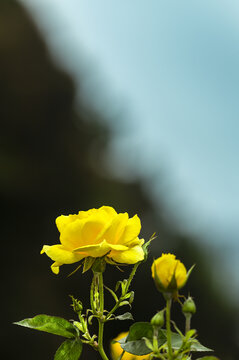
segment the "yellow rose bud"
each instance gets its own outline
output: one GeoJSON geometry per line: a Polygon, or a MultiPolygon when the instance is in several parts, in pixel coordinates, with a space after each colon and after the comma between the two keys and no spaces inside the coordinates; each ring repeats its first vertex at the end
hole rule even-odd
{"type": "MultiPolygon", "coordinates": [[[[112,342],[111,345],[111,352],[112,360],[118,360],[123,351],[123,350],[118,342],[112,342]]],[[[128,353],[129,352],[125,352],[122,358],[122,360],[148,360],[151,354],[147,355],[138,356],[128,353]]],[[[124,333],[120,333],[114,340],[115,341],[119,340],[127,336],[128,334],[128,332],[122,332],[124,333]]]]}
{"type": "Polygon", "coordinates": [[[46,253],[54,262],[51,267],[52,271],[57,275],[59,272],[59,267],[64,264],[70,264],[75,263],[87,257],[96,258],[106,256],[106,261],[127,264],[134,264],[144,259],[144,252],[142,248],[144,240],[138,238],[141,228],[140,218],[136,215],[130,219],[128,213],[118,213],[111,207],[105,205],[98,209],[93,209],[86,211],[80,211],[77,215],[59,216],[56,220],[56,224],[60,234],[60,244],[50,246],[44,244],[41,253],[46,253]]]}
{"type": "Polygon", "coordinates": [[[159,291],[164,292],[173,293],[182,287],[186,283],[188,276],[186,269],[183,263],[176,259],[175,255],[171,254],[162,254],[162,256],[157,259],[153,262],[151,270],[152,270],[152,276],[159,291]]]}

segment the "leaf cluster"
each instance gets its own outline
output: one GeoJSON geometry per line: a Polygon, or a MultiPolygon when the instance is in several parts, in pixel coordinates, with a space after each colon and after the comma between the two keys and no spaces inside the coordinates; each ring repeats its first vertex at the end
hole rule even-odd
{"type": "Polygon", "coordinates": [[[36,316],[32,318],[28,318],[18,322],[15,322],[14,324],[49,333],[61,336],[67,338],[60,346],[56,352],[53,360],[79,360],[82,350],[82,342],[79,336],[79,329],[70,322],[60,317],[58,317],[41,314],[36,316]]]}
{"type": "MultiPolygon", "coordinates": [[[[137,322],[130,327],[128,335],[122,339],[118,340],[123,350],[131,354],[138,356],[148,355],[149,354],[154,353],[154,357],[158,357],[163,359],[165,358],[157,355],[161,354],[166,354],[167,350],[167,337],[166,330],[160,328],[157,332],[157,350],[156,352],[154,342],[155,332],[154,327],[148,322],[137,322]]],[[[171,335],[172,347],[175,352],[175,359],[179,359],[183,358],[178,356],[184,355],[190,352],[201,352],[212,351],[212,350],[204,346],[195,338],[196,332],[195,330],[190,330],[185,336],[181,333],[176,332],[172,332],[171,335]]]]}

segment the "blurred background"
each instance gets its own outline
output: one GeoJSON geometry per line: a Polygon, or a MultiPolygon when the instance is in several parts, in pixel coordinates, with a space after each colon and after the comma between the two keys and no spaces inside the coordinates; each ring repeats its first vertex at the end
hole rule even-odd
{"type": "MultiPolygon", "coordinates": [[[[12,322],[41,313],[73,319],[68,293],[78,297],[88,306],[88,286],[91,274],[67,276],[75,266],[62,267],[58,277],[51,273],[49,257],[39,255],[43,243],[50,245],[58,242],[59,237],[55,224],[56,217],[103,205],[113,206],[119,212],[138,213],[142,222],[142,237],[148,239],[155,231],[158,236],[152,245],[149,261],[141,266],[134,281],[136,295],[133,310],[135,321],[146,321],[164,305],[153,284],[150,272],[152,259],[168,251],[175,252],[188,268],[196,262],[196,267],[183,293],[194,295],[198,311],[193,320],[193,326],[198,329],[200,341],[206,346],[215,349],[215,354],[224,360],[239,359],[238,303],[239,287],[238,239],[239,231],[238,217],[239,203],[238,133],[239,53],[239,6],[237,1],[200,1],[166,2],[133,0],[129,2],[58,0],[0,0],[0,98],[1,138],[0,159],[1,233],[4,252],[2,259],[2,358],[53,359],[55,351],[63,340],[55,336],[13,326],[12,322]]],[[[130,321],[111,323],[106,331],[107,340],[130,327],[130,321]]],[[[126,277],[130,269],[124,269],[124,274],[113,268],[106,275],[106,283],[113,286],[117,278],[126,277]]],[[[95,359],[97,354],[89,349],[84,349],[82,359],[95,359]]],[[[183,318],[176,304],[175,316],[183,328],[183,318]]]]}

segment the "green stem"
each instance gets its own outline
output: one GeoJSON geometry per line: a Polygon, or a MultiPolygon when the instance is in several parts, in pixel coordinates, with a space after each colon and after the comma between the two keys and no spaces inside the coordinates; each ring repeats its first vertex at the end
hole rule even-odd
{"type": "Polygon", "coordinates": [[[104,308],[104,295],[103,278],[103,274],[101,273],[97,273],[99,289],[99,297],[100,307],[99,312],[100,318],[98,318],[99,329],[98,336],[98,350],[103,360],[109,360],[106,354],[105,353],[103,346],[103,342],[104,322],[103,316],[104,308]]]}
{"type": "Polygon", "coordinates": [[[192,315],[190,314],[186,314],[185,317],[186,321],[185,322],[185,336],[190,329],[191,323],[191,319],[192,315]]]}
{"type": "Polygon", "coordinates": [[[104,324],[99,318],[98,320],[99,325],[98,342],[98,350],[103,360],[109,360],[107,356],[104,351],[103,344],[103,338],[104,324]]]}
{"type": "Polygon", "coordinates": [[[103,316],[104,306],[104,291],[103,280],[103,276],[102,271],[101,273],[97,273],[98,277],[99,294],[100,310],[100,312],[103,316]]]}
{"type": "Polygon", "coordinates": [[[166,300],[166,329],[167,335],[168,353],[168,358],[169,360],[173,360],[172,346],[171,341],[171,332],[170,319],[170,315],[171,305],[172,299],[171,298],[166,300]]]}
{"type": "Polygon", "coordinates": [[[91,308],[94,315],[95,313],[94,298],[95,281],[95,273],[93,273],[93,276],[91,284],[90,293],[90,300],[91,308]]]}
{"type": "Polygon", "coordinates": [[[111,310],[106,316],[105,320],[107,321],[110,317],[115,311],[119,306],[120,302],[121,302],[121,298],[120,298],[113,308],[111,310]]]}
{"type": "MultiPolygon", "coordinates": [[[[128,280],[126,285],[125,292],[126,293],[128,292],[130,285],[135,274],[137,269],[140,264],[140,262],[139,262],[135,264],[131,272],[128,280]]],[[[108,320],[109,319],[111,315],[116,311],[119,306],[122,300],[122,297],[120,297],[116,304],[114,306],[108,314],[107,313],[106,320],[108,320]]]]}
{"type": "Polygon", "coordinates": [[[141,262],[139,262],[135,264],[132,270],[127,283],[125,292],[127,293],[130,286],[132,280],[135,274],[137,269],[141,262]]]}

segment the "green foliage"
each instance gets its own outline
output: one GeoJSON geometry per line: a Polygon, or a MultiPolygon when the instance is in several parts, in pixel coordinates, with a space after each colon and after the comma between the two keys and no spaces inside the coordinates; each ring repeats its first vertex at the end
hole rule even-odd
{"type": "Polygon", "coordinates": [[[58,349],[54,357],[54,360],[78,360],[80,357],[82,350],[82,343],[80,339],[75,339],[73,340],[67,340],[62,343],[58,349]]]}
{"type": "Polygon", "coordinates": [[[116,316],[115,319],[118,320],[134,320],[132,314],[129,312],[127,312],[121,315],[116,316]]]}
{"type": "Polygon", "coordinates": [[[144,243],[143,248],[142,246],[144,253],[144,259],[143,261],[145,262],[147,260],[149,251],[148,248],[151,243],[155,238],[156,240],[156,233],[153,233],[153,234],[148,241],[144,243]]]}
{"type": "Polygon", "coordinates": [[[212,356],[204,356],[206,357],[202,357],[195,360],[220,360],[216,357],[212,356]]]}
{"type": "MultiPolygon", "coordinates": [[[[119,341],[120,344],[123,350],[130,353],[134,355],[146,355],[150,353],[151,351],[146,344],[145,340],[142,338],[146,338],[152,341],[153,337],[153,328],[151,324],[147,322],[139,322],[134,324],[130,327],[128,336],[127,337],[120,340],[119,341]]],[[[163,334],[163,337],[161,332],[159,332],[158,338],[158,342],[159,346],[165,343],[166,339],[164,335],[163,334]]]]}
{"type": "Polygon", "coordinates": [[[77,332],[74,326],[68,321],[62,318],[53,316],[50,316],[42,314],[43,315],[38,315],[32,318],[28,318],[18,322],[14,322],[14,324],[45,332],[61,336],[68,338],[73,338],[77,336],[77,332]]]}
{"type": "MultiPolygon", "coordinates": [[[[154,331],[153,327],[150,323],[146,322],[139,322],[134,324],[130,327],[128,336],[118,341],[121,345],[122,349],[134,355],[147,355],[152,351],[152,347],[150,345],[153,341],[154,331]]],[[[202,345],[195,339],[182,336],[178,333],[172,332],[171,335],[172,348],[175,350],[181,349],[184,345],[185,339],[190,343],[190,350],[195,352],[199,351],[201,352],[208,351],[212,350],[202,345]]],[[[167,343],[167,337],[166,330],[159,330],[157,334],[158,347],[159,347],[167,343]]],[[[194,335],[195,331],[192,331],[192,335],[194,335]]]]}

